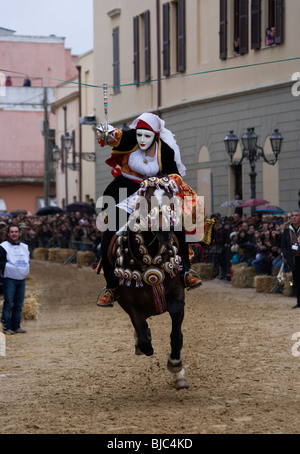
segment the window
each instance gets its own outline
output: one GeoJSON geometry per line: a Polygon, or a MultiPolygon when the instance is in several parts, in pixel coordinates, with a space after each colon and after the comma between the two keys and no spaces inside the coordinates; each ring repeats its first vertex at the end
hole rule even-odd
{"type": "MultiPolygon", "coordinates": [[[[233,9],[230,14],[233,14],[233,39],[229,40],[234,43],[234,51],[235,55],[248,53],[248,14],[249,0],[233,0],[233,9]]],[[[220,59],[227,59],[227,9],[228,7],[227,0],[220,0],[220,10],[219,39],[220,37],[219,46],[219,55],[220,59]]]]}
{"type": "Polygon", "coordinates": [[[220,29],[219,34],[220,42],[219,47],[220,45],[220,56],[219,54],[220,59],[226,59],[227,57],[227,0],[220,0],[220,29]]]}
{"type": "Polygon", "coordinates": [[[261,0],[252,0],[251,3],[251,49],[260,49],[261,47],[261,0]]]}
{"type": "MultiPolygon", "coordinates": [[[[265,0],[264,6],[267,10],[267,28],[269,31],[269,36],[266,40],[265,44],[270,45],[271,43],[275,44],[279,44],[282,42],[283,38],[282,34],[283,30],[283,0],[265,0]]],[[[261,49],[261,12],[262,0],[251,0],[251,49],[261,49]]],[[[267,36],[267,29],[266,33],[267,36]]]]}
{"type": "Polygon", "coordinates": [[[275,44],[281,44],[283,41],[283,0],[268,0],[268,27],[272,29],[273,28],[275,27],[275,44]]]}
{"type": "Polygon", "coordinates": [[[262,35],[263,37],[263,45],[280,44],[283,42],[283,30],[284,24],[283,20],[284,0],[247,0],[220,0],[219,46],[219,55],[220,59],[226,59],[228,51],[227,46],[228,37],[227,20],[229,14],[230,46],[233,41],[233,54],[238,55],[248,53],[249,49],[248,36],[249,30],[249,14],[251,23],[251,49],[256,50],[260,49],[262,45],[262,35]]]}
{"type": "Polygon", "coordinates": [[[186,69],[186,7],[185,0],[175,0],[163,4],[163,74],[166,76],[170,76],[171,72],[184,72],[186,69]]]}
{"type": "Polygon", "coordinates": [[[177,72],[181,72],[185,71],[186,67],[186,59],[185,44],[186,38],[185,15],[185,0],[178,0],[178,13],[177,18],[178,16],[177,23],[178,27],[177,38],[177,72]]]}
{"type": "Polygon", "coordinates": [[[166,76],[170,76],[170,4],[168,3],[164,3],[163,6],[163,75],[166,76]]]}
{"type": "Polygon", "coordinates": [[[134,39],[133,46],[133,55],[134,77],[134,83],[138,84],[140,80],[149,81],[151,80],[151,47],[150,24],[150,12],[151,11],[147,10],[139,16],[135,16],[133,19],[133,35],[134,39]],[[144,71],[143,77],[141,77],[141,71],[142,67],[144,71]],[[143,53],[140,53],[140,49],[143,49],[143,53]]]}
{"type": "Polygon", "coordinates": [[[150,11],[148,10],[144,12],[144,38],[145,46],[144,44],[145,64],[145,81],[150,81],[151,77],[151,54],[150,50],[151,46],[150,39],[150,11]]]}
{"type": "Polygon", "coordinates": [[[133,61],[134,69],[134,83],[139,83],[140,81],[140,70],[139,65],[140,67],[139,60],[139,18],[140,17],[136,16],[133,19],[133,31],[134,41],[133,45],[134,49],[134,57],[133,61]]]}
{"type": "Polygon", "coordinates": [[[234,0],[234,39],[237,40],[239,39],[239,53],[244,54],[248,52],[248,0],[234,0]]]}
{"type": "Polygon", "coordinates": [[[119,27],[117,27],[113,29],[113,76],[114,90],[114,94],[116,94],[120,92],[120,68],[119,47],[119,27]]]}

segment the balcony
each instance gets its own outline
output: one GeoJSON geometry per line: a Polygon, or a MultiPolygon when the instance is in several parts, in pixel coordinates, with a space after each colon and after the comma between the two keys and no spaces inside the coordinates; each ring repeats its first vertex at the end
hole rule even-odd
{"type": "Polygon", "coordinates": [[[38,182],[43,181],[44,175],[44,161],[0,161],[0,181],[33,181],[38,182]]]}

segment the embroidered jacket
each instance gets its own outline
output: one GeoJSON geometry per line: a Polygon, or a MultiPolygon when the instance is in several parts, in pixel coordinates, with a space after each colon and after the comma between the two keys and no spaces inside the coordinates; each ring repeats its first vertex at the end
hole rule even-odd
{"type": "MultiPolygon", "coordinates": [[[[115,132],[115,141],[108,144],[113,147],[110,158],[105,161],[110,166],[114,168],[118,165],[120,166],[123,176],[138,181],[136,182],[142,181],[144,176],[130,169],[128,162],[130,154],[138,149],[138,146],[136,138],[136,129],[131,129],[127,131],[122,131],[117,129],[115,132]]],[[[159,139],[158,140],[157,160],[158,158],[159,171],[164,174],[173,174],[171,173],[179,174],[177,166],[174,157],[174,152],[163,140],[159,139]]]]}

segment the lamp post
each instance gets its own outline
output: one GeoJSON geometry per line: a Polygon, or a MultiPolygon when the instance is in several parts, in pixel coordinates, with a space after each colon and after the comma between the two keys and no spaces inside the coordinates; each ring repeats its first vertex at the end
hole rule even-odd
{"type": "MultiPolygon", "coordinates": [[[[80,163],[68,163],[68,154],[73,147],[74,149],[74,141],[72,136],[67,132],[62,138],[62,145],[63,151],[57,145],[52,149],[53,159],[57,162],[64,157],[64,161],[62,163],[62,170],[66,169],[65,170],[65,177],[66,205],[68,205],[68,169],[75,170],[80,170],[80,163]]],[[[88,161],[92,162],[96,160],[96,156],[95,153],[83,152],[75,152],[73,149],[73,156],[88,161]]]]}
{"type": "Polygon", "coordinates": [[[62,146],[63,150],[59,150],[61,149],[56,145],[52,150],[53,155],[53,159],[57,162],[64,157],[64,161],[62,163],[62,170],[66,169],[65,170],[65,202],[67,206],[68,204],[68,161],[67,163],[68,158],[68,154],[73,145],[73,139],[67,131],[66,133],[62,138],[62,146]]]}
{"type": "MultiPolygon", "coordinates": [[[[275,165],[278,160],[278,157],[280,153],[283,139],[276,128],[270,137],[271,147],[274,155],[274,159],[269,160],[265,155],[263,148],[257,145],[258,136],[254,132],[254,127],[246,129],[248,130],[241,136],[241,140],[243,147],[241,159],[237,161],[233,161],[233,158],[236,151],[239,140],[237,136],[235,135],[233,130],[231,130],[224,140],[226,150],[229,156],[231,165],[236,166],[240,165],[245,158],[247,158],[250,164],[250,170],[251,199],[256,199],[256,177],[257,175],[255,170],[256,166],[256,161],[262,157],[267,164],[275,165]]],[[[252,207],[252,214],[254,210],[254,207],[252,207]]]]}

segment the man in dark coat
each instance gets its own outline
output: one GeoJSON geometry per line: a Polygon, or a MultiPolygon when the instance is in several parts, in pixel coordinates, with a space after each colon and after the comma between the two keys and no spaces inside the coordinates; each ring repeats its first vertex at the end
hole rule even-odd
{"type": "Polygon", "coordinates": [[[293,286],[297,300],[297,304],[292,308],[300,308],[300,211],[294,210],[291,216],[291,223],[287,225],[283,232],[282,237],[281,246],[281,250],[289,268],[292,272],[293,278],[293,286]]]}

